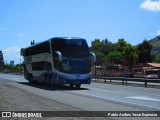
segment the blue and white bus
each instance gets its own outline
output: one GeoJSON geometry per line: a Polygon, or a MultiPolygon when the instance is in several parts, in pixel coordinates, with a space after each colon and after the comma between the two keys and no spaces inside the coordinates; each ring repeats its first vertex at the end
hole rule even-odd
{"type": "Polygon", "coordinates": [[[50,39],[43,42],[33,44],[30,46],[26,48],[22,48],[21,50],[21,54],[24,58],[24,77],[31,83],[35,82],[35,81],[43,83],[46,83],[47,85],[62,84],[67,84],[71,86],[72,87],[76,86],[75,87],[79,88],[82,84],[90,84],[91,82],[91,74],[90,76],[91,67],[92,63],[96,61],[96,57],[94,53],[90,52],[89,53],[89,48],[85,39],[81,38],[71,37],[55,37],[50,39]]]}

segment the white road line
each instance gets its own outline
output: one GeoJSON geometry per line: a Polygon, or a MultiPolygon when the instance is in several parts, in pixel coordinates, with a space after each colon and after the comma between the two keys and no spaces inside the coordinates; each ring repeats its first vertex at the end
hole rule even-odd
{"type": "MultiPolygon", "coordinates": [[[[115,89],[114,93],[115,92],[117,91],[115,90],[119,90],[116,92],[124,92],[128,93],[141,94],[145,95],[158,96],[159,98],[160,95],[149,93],[136,92],[132,91],[134,92],[127,90],[129,91],[123,90],[121,90],[115,89]]],[[[104,89],[102,90],[101,88],[97,88],[87,87],[92,90],[96,90],[106,92],[104,91],[109,89],[104,89]]]]}
{"type": "Polygon", "coordinates": [[[125,98],[134,99],[145,100],[152,101],[156,101],[160,102],[160,100],[158,99],[148,97],[144,96],[133,96],[129,97],[125,97],[125,98]]]}
{"type": "MultiPolygon", "coordinates": [[[[100,98],[100,99],[111,100],[111,101],[121,102],[121,103],[127,103],[127,104],[138,105],[138,106],[149,107],[149,108],[154,108],[154,109],[157,109],[160,110],[160,107],[152,106],[151,105],[138,104],[138,103],[128,102],[129,101],[117,100],[117,99],[107,98],[102,96],[93,95],[94,94],[78,93],[78,94],[85,95],[85,96],[90,96],[90,97],[100,98]]],[[[76,91],[75,93],[77,93],[76,91]]],[[[74,93],[74,92],[73,92],[74,93]]]]}

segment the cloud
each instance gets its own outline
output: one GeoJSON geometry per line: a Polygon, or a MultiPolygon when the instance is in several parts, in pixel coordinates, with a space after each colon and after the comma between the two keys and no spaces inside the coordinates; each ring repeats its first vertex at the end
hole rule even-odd
{"type": "Polygon", "coordinates": [[[9,64],[11,62],[9,61],[13,61],[16,63],[14,64],[19,64],[20,62],[20,58],[22,61],[22,56],[20,54],[20,48],[18,47],[8,47],[10,48],[5,48],[7,49],[2,50],[4,59],[4,62],[9,64]]]}
{"type": "Polygon", "coordinates": [[[160,28],[159,30],[149,33],[148,36],[149,38],[147,39],[152,39],[160,35],[160,28]]]}
{"type": "Polygon", "coordinates": [[[150,11],[156,12],[160,12],[160,0],[155,1],[149,0],[145,0],[145,1],[141,3],[140,8],[150,11]]]}
{"type": "Polygon", "coordinates": [[[157,37],[158,36],[160,35],[160,28],[156,33],[157,37]]]}

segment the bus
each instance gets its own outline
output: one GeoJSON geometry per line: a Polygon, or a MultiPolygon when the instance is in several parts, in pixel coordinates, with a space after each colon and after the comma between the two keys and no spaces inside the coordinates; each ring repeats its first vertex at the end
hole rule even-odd
{"type": "Polygon", "coordinates": [[[53,85],[58,84],[62,85],[66,84],[71,86],[72,87],[80,88],[81,84],[90,84],[91,82],[91,77],[90,73],[91,71],[91,67],[94,62],[96,62],[96,57],[94,53],[89,51],[89,48],[87,43],[85,39],[81,38],[73,37],[54,37],[42,42],[36,43],[32,42],[31,46],[24,48],[21,49],[21,55],[23,56],[24,60],[24,77],[30,82],[28,83],[33,83],[37,82],[44,83],[48,85],[53,85]]]}

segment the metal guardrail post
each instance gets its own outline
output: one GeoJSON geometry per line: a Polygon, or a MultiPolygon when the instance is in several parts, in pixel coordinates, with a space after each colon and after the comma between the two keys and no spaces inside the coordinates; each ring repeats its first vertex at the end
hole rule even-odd
{"type": "Polygon", "coordinates": [[[145,81],[145,87],[147,87],[147,81],[145,81]]]}
{"type": "Polygon", "coordinates": [[[110,84],[112,82],[111,78],[110,80],[110,84]]]}
{"type": "Polygon", "coordinates": [[[97,77],[96,80],[96,82],[100,79],[97,77]]]}
{"type": "Polygon", "coordinates": [[[110,80],[110,83],[113,81],[111,80],[122,81],[122,85],[124,85],[126,82],[126,85],[128,81],[132,81],[141,82],[143,83],[144,81],[144,86],[147,87],[147,82],[154,83],[160,83],[160,79],[153,79],[139,78],[131,78],[117,77],[107,77],[96,76],[92,77],[95,79],[95,82],[99,80],[97,79],[103,79],[105,84],[106,83],[108,83],[105,81],[110,80]]]}
{"type": "Polygon", "coordinates": [[[124,80],[122,80],[122,85],[124,85],[124,80]]]}
{"type": "Polygon", "coordinates": [[[106,82],[106,78],[104,82],[105,84],[106,82]]]}
{"type": "Polygon", "coordinates": [[[127,79],[125,83],[126,85],[127,83],[127,79]]]}

